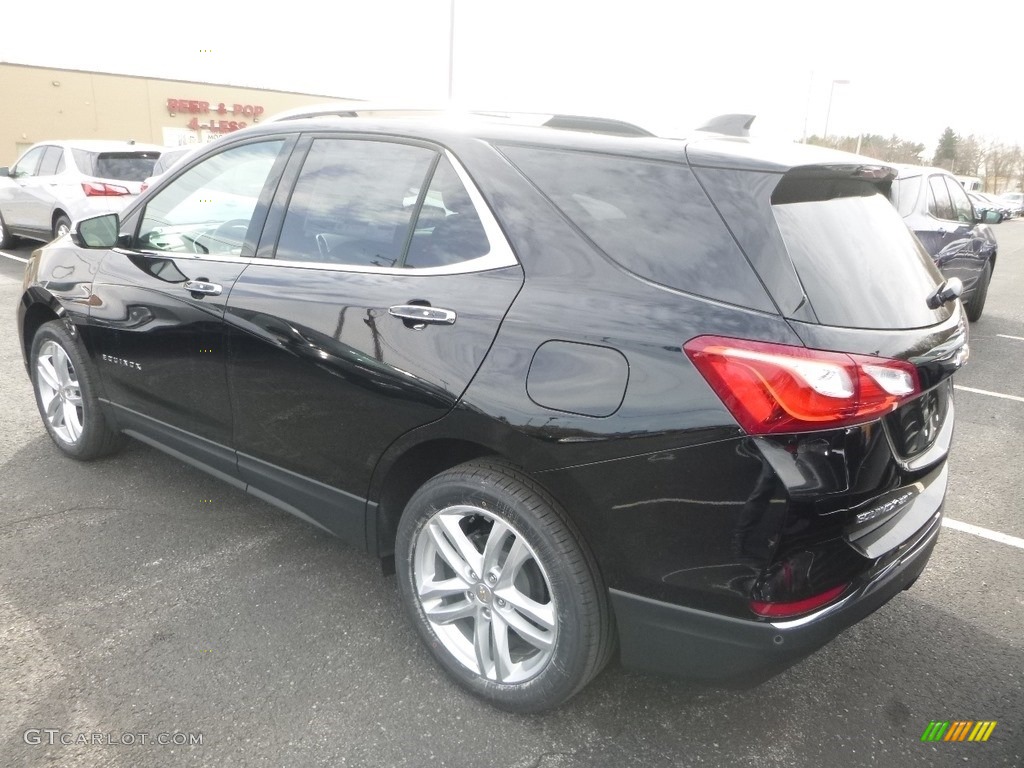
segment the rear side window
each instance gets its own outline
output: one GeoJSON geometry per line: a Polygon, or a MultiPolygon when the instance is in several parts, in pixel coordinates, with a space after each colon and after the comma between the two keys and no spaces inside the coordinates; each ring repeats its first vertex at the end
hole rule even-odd
{"type": "Polygon", "coordinates": [[[505,145],[500,150],[608,257],[635,274],[682,291],[733,304],[765,310],[773,308],[758,279],[687,165],[581,152],[505,145]]]}
{"type": "Polygon", "coordinates": [[[948,309],[929,310],[925,302],[941,278],[932,262],[890,202],[870,183],[845,179],[834,183],[782,181],[772,198],[774,216],[806,294],[819,321],[824,325],[860,328],[913,328],[931,325],[948,316],[948,309]]]}
{"type": "Polygon", "coordinates": [[[105,179],[140,182],[153,175],[153,167],[161,154],[157,152],[96,152],[73,148],[75,163],[84,174],[105,179]]]}

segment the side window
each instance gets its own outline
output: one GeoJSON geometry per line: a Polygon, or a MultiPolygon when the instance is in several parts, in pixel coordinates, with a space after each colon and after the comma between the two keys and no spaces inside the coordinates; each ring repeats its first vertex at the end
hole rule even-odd
{"type": "Polygon", "coordinates": [[[55,146],[49,146],[45,148],[45,152],[39,167],[37,175],[42,176],[48,176],[55,175],[58,171],[58,166],[63,157],[63,148],[55,146]]]}
{"type": "Polygon", "coordinates": [[[946,180],[953,206],[954,212],[954,219],[962,223],[974,224],[974,212],[972,204],[965,191],[955,180],[947,178],[946,180]]]}
{"type": "Polygon", "coordinates": [[[46,147],[36,147],[23,156],[16,164],[13,175],[18,177],[35,176],[37,169],[44,154],[46,147]]]}
{"type": "Polygon", "coordinates": [[[930,176],[929,181],[930,196],[929,199],[929,212],[937,218],[945,220],[955,220],[956,218],[949,196],[948,191],[942,176],[930,176]]]}
{"type": "Polygon", "coordinates": [[[442,266],[463,262],[487,255],[490,247],[483,225],[466,189],[451,163],[446,157],[442,157],[432,178],[418,216],[414,233],[404,265],[411,268],[442,266]]]}
{"type": "Polygon", "coordinates": [[[241,255],[256,206],[284,144],[283,139],[236,146],[208,158],[188,170],[153,198],[147,205],[136,237],[136,247],[147,250],[177,253],[241,255]]]}
{"type": "Polygon", "coordinates": [[[400,266],[420,192],[439,153],[426,148],[390,142],[340,138],[321,138],[313,141],[291,196],[277,247],[276,258],[293,261],[323,262],[342,265],[389,267],[400,266]]]}

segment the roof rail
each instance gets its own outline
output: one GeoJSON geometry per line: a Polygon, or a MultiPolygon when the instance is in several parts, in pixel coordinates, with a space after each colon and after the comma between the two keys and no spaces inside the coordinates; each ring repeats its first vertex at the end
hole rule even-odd
{"type": "Polygon", "coordinates": [[[443,107],[410,107],[375,105],[370,103],[345,105],[328,103],[296,108],[270,116],[265,122],[276,122],[321,117],[338,117],[345,118],[385,116],[394,117],[404,117],[459,114],[553,128],[623,136],[650,137],[654,134],[634,124],[619,120],[607,118],[541,113],[482,111],[454,112],[443,107]]]}
{"type": "Polygon", "coordinates": [[[716,116],[707,121],[704,125],[695,130],[713,132],[730,136],[745,137],[749,136],[749,130],[757,115],[742,114],[736,113],[716,116]]]}

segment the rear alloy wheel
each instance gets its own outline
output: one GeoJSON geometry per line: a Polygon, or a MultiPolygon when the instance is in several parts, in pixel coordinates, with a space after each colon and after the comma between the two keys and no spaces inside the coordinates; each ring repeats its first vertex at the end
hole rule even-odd
{"type": "Polygon", "coordinates": [[[80,460],[89,460],[108,454],[117,447],[121,436],[109,427],[99,407],[96,392],[96,377],[77,337],[70,334],[62,320],[53,320],[41,326],[33,340],[31,356],[31,377],[39,411],[48,432],[58,447],[67,455],[80,460]]]}
{"type": "Polygon", "coordinates": [[[992,271],[991,260],[986,264],[978,280],[973,294],[965,308],[968,319],[972,322],[978,321],[982,316],[992,275],[992,271]]]}
{"type": "Polygon", "coordinates": [[[71,228],[71,220],[65,215],[60,215],[55,220],[53,228],[53,235],[54,239],[62,237],[70,232],[71,228]]]}
{"type": "Polygon", "coordinates": [[[532,713],[561,704],[587,684],[606,663],[612,651],[612,628],[607,596],[592,558],[585,552],[575,531],[554,502],[541,488],[509,465],[495,461],[475,461],[448,470],[430,480],[410,499],[399,526],[396,554],[400,592],[405,608],[429,650],[460,684],[504,710],[532,713]]]}

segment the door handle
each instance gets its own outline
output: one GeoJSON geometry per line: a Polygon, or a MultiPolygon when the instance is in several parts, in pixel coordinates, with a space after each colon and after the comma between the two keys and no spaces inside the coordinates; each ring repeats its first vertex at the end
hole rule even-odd
{"type": "Polygon", "coordinates": [[[405,305],[398,305],[390,307],[388,311],[391,315],[413,324],[409,327],[422,327],[427,324],[436,324],[449,325],[455,323],[457,316],[456,312],[452,310],[421,305],[409,304],[405,305]]]}
{"type": "Polygon", "coordinates": [[[184,283],[185,289],[194,294],[209,295],[217,296],[221,294],[223,289],[221,285],[202,280],[189,280],[184,283]]]}

